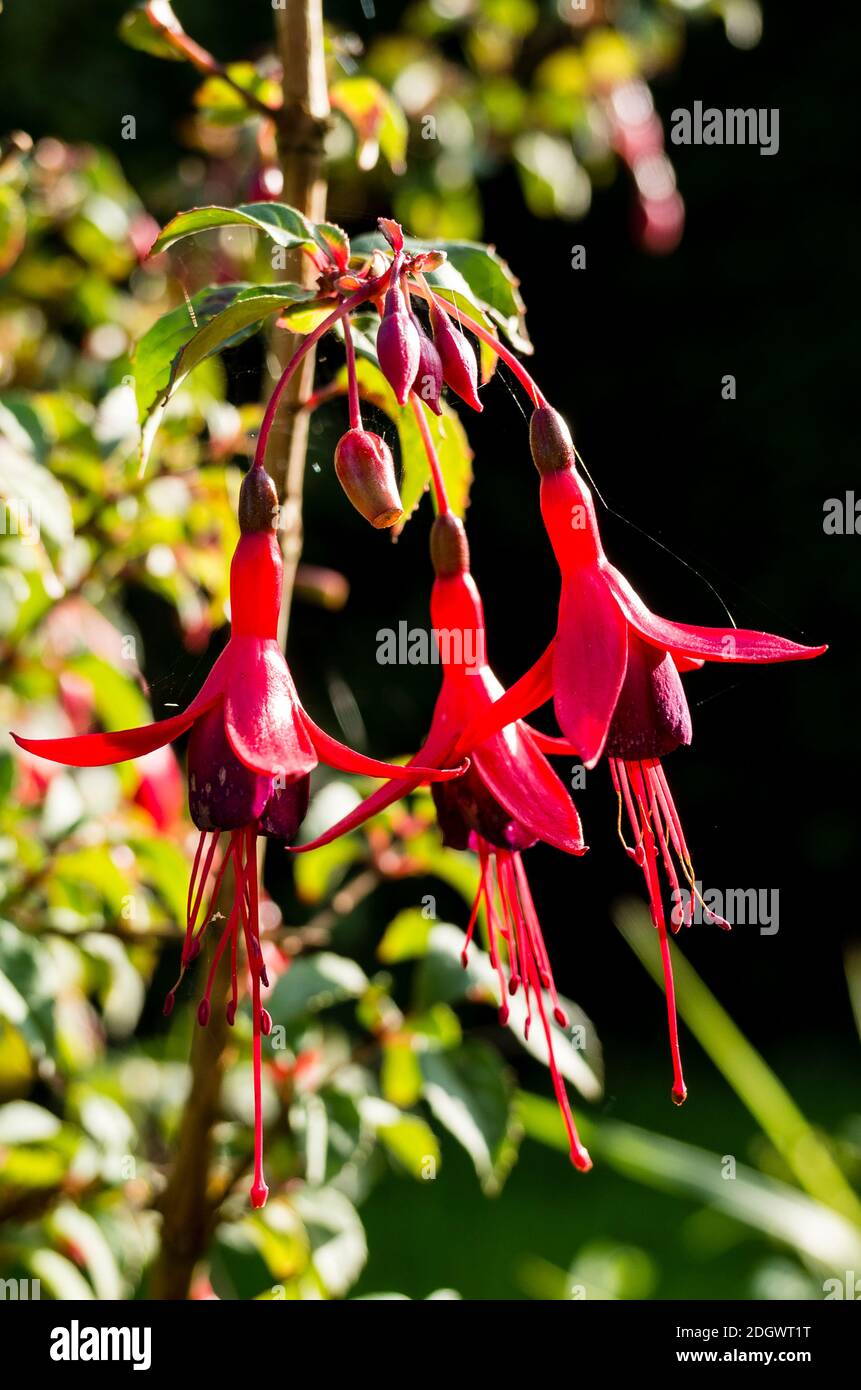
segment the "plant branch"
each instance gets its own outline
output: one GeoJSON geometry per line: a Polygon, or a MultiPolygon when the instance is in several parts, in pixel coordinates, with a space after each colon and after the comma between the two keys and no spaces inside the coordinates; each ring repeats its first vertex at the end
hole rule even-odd
{"type": "MultiPolygon", "coordinates": [[[[191,1089],[183,1119],[175,1159],[162,1200],[163,1219],[160,1251],[153,1274],[152,1293],[157,1298],[187,1299],[195,1267],[207,1248],[216,1212],[208,1189],[213,1127],[219,1114],[227,1032],[223,1006],[215,1005],[209,1025],[197,1031],[191,1059],[191,1089]]],[[[283,70],[283,106],[275,115],[283,180],[283,200],[315,221],[325,217],[324,139],[329,113],[324,56],[321,0],[291,0],[286,10],[275,10],[276,39],[283,70]]],[[[281,624],[285,639],[302,540],[302,490],[309,421],[300,404],[313,388],[314,352],[308,351],[288,384],[278,424],[278,451],[271,469],[282,505],[281,543],[284,556],[284,582],[281,624]]],[[[285,257],[284,278],[313,288],[316,271],[299,252],[285,257]]],[[[284,362],[296,352],[298,339],[286,333],[278,344],[284,362]]]]}
{"type": "MultiPolygon", "coordinates": [[[[283,105],[275,120],[283,179],[283,200],[313,220],[325,218],[327,192],[324,159],[324,141],[330,114],[324,55],[322,0],[291,0],[285,9],[275,10],[276,38],[282,67],[283,105]]],[[[301,411],[302,402],[313,391],[314,353],[309,352],[288,386],[278,424],[278,456],[270,468],[282,505],[281,541],[284,558],[284,582],[281,616],[281,637],[285,640],[302,540],[302,493],[308,437],[309,417],[301,411]]],[[[299,251],[286,257],[285,278],[313,288],[315,281],[315,269],[299,251]]],[[[281,334],[277,350],[282,364],[287,362],[300,344],[297,335],[281,334]]]]}

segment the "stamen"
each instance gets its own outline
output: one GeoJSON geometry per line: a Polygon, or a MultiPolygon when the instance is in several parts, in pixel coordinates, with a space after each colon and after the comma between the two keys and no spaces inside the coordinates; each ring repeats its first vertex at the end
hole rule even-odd
{"type": "MultiPolygon", "coordinates": [[[[257,875],[256,835],[252,826],[245,831],[245,882],[248,886],[249,908],[248,918],[242,912],[252,985],[254,1098],[255,1111],[254,1134],[254,1174],[250,1193],[252,1205],[256,1208],[263,1207],[268,1196],[268,1190],[263,1171],[262,1068],[261,1030],[263,1025],[263,1012],[260,1001],[260,972],[256,964],[252,943],[256,944],[259,957],[259,913],[257,875]]],[[[265,1030],[268,1034],[272,1019],[266,1013],[270,1025],[265,1030]]],[[[244,908],[244,891],[240,897],[244,908]]]]}
{"type": "Polygon", "coordinates": [[[639,810],[640,824],[645,854],[644,870],[649,898],[652,921],[658,931],[663,969],[673,1076],[672,1099],[678,1105],[683,1104],[687,1093],[682,1071],[671,957],[660,887],[656,846],[648,805],[647,774],[649,770],[641,764],[630,763],[627,767],[639,810]]]}
{"type": "Polygon", "coordinates": [[[512,858],[516,883],[530,938],[538,961],[542,983],[550,996],[553,1007],[554,1018],[560,1028],[567,1029],[570,1025],[570,1021],[559,1000],[539,919],[534,904],[525,868],[520,855],[515,853],[512,858]]]}

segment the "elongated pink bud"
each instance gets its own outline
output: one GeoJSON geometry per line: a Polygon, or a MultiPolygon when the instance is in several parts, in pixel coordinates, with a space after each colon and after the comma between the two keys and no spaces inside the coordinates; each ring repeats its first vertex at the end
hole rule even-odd
{"type": "Polygon", "coordinates": [[[377,338],[377,355],[381,370],[392,388],[400,405],[405,405],[420,366],[421,348],[419,334],[409,312],[406,307],[400,285],[395,281],[387,293],[384,312],[377,338]]]}
{"type": "Polygon", "coordinates": [[[420,320],[413,314],[412,321],[419,335],[420,347],[419,367],[412,387],[417,395],[438,415],[442,414],[440,400],[443,383],[443,370],[440,356],[432,340],[425,332],[420,320]]]}
{"type": "Polygon", "coordinates": [[[432,302],[430,312],[435,345],[440,358],[445,382],[469,405],[480,413],[484,408],[477,395],[478,375],[477,363],[474,351],[461,332],[453,328],[447,314],[432,302]]]}
{"type": "Polygon", "coordinates": [[[376,529],[393,526],[404,515],[396,481],[394,464],[391,452],[385,442],[376,434],[360,429],[351,429],[340,438],[335,454],[335,469],[340,482],[351,503],[376,529]]]}

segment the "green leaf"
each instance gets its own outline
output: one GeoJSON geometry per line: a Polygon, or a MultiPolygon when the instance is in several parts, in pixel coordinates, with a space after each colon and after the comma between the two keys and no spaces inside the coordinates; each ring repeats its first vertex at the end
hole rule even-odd
{"type": "MultiPolygon", "coordinates": [[[[412,411],[400,407],[391,388],[377,365],[363,355],[357,361],[357,376],[362,396],[382,410],[390,417],[397,428],[400,448],[402,473],[400,487],[404,516],[401,525],[412,516],[429,484],[430,475],[427,457],[419,428],[412,411]]],[[[458,415],[446,402],[442,402],[442,416],[425,411],[431,437],[437,450],[451,510],[462,517],[467,508],[472,480],[472,453],[466,431],[458,415]]],[[[340,388],[346,389],[347,373],[344,367],[335,379],[340,388]]]]}
{"type": "Polygon", "coordinates": [[[422,1093],[422,1077],[418,1054],[409,1041],[402,1039],[388,1039],[384,1042],[381,1063],[380,1085],[384,1098],[394,1106],[408,1108],[417,1103],[422,1093]]]}
{"type": "MultiPolygon", "coordinates": [[[[861,1261],[861,1236],[857,1227],[829,1208],[785,1184],[738,1163],[732,1180],[726,1180],[721,1155],[623,1122],[605,1119],[580,1123],[584,1139],[595,1157],[625,1176],[648,1187],[704,1202],[752,1229],[782,1241],[830,1271],[858,1268],[861,1261]]],[[[566,1153],[569,1141],[557,1105],[550,1100],[519,1091],[516,1101],[517,1114],[529,1138],[566,1153]]]]}
{"type": "Polygon", "coordinates": [[[424,1082],[424,1096],[434,1116],[458,1141],[471,1157],[480,1180],[487,1192],[498,1190],[511,1163],[514,1134],[511,1079],[497,1054],[485,1044],[472,1042],[452,1051],[425,1054],[421,1059],[424,1082]]]}
{"type": "Polygon", "coordinates": [[[435,1177],[441,1162],[441,1155],[438,1140],[429,1125],[420,1116],[402,1113],[396,1106],[376,1097],[368,1096],[360,1104],[360,1112],[363,1120],[370,1125],[381,1142],[388,1151],[406,1170],[411,1176],[419,1180],[435,1177]]]}
{"type": "Polygon", "coordinates": [[[350,242],[346,233],[338,225],[327,223],[319,223],[316,227],[317,238],[327,248],[335,263],[341,271],[346,270],[350,257],[350,242]]]}
{"type": "Polygon", "coordinates": [[[320,952],[312,956],[295,958],[287,972],[280,977],[268,1002],[269,1011],[275,1024],[286,1025],[306,1015],[330,1007],[347,999],[361,997],[368,985],[368,980],[361,968],[352,960],[327,952],[320,952]]]}
{"type": "Polygon", "coordinates": [[[207,120],[215,124],[226,125],[240,124],[250,119],[257,119],[258,112],[251,102],[245,99],[243,93],[275,110],[281,101],[281,87],[273,78],[262,73],[251,62],[239,62],[226,65],[226,74],[233,82],[228,82],[218,75],[207,78],[195,93],[194,102],[207,120]]]}
{"type": "Polygon", "coordinates": [[[395,173],[402,173],[405,167],[408,137],[408,124],[402,109],[389,92],[373,78],[363,75],[341,78],[330,87],[330,100],[333,107],[342,112],[355,131],[357,144],[357,162],[361,170],[368,171],[374,168],[381,152],[395,173]]]}
{"type": "Polygon", "coordinates": [[[151,723],[152,716],[149,706],[137,683],[126,674],[101,658],[91,653],[83,653],[67,661],[68,669],[88,681],[92,685],[96,716],[107,731],[114,731],[151,723]]]}
{"type": "Polygon", "coordinates": [[[433,923],[432,919],[425,917],[420,908],[407,908],[400,912],[387,927],[377,947],[378,958],[385,964],[391,964],[408,959],[423,956],[426,951],[433,923]]]}
{"type": "Polygon", "coordinates": [[[313,1264],[324,1287],[333,1297],[342,1296],[357,1279],[367,1259],[367,1241],[360,1217],[345,1195],[331,1187],[313,1189],[299,1188],[291,1198],[291,1202],[304,1224],[311,1241],[313,1264]]]}
{"type": "Polygon", "coordinates": [[[142,463],[146,462],[166,405],[191,371],[211,355],[244,340],[268,317],[283,310],[286,306],[311,297],[313,291],[290,283],[269,286],[227,285],[199,292],[190,303],[164,314],[140,341],[134,354],[133,363],[140,420],[145,423],[142,445],[142,463]]]}
{"type": "Polygon", "coordinates": [[[46,1142],[56,1138],[62,1128],[60,1120],[53,1114],[42,1107],[26,1101],[14,1101],[0,1107],[0,1145],[15,1146],[46,1142]]]}
{"type": "MultiPolygon", "coordinates": [[[[489,957],[473,940],[469,948],[466,969],[461,962],[466,936],[459,928],[449,924],[438,923],[433,926],[426,954],[417,973],[416,992],[419,1006],[468,998],[485,1002],[498,1009],[500,1004],[497,974],[489,957]]],[[[587,1100],[599,1100],[603,1092],[603,1065],[599,1040],[591,1022],[573,1001],[560,995],[560,1003],[569,1016],[570,1029],[562,1030],[552,1017],[552,1002],[545,992],[544,1003],[553,1042],[554,1057],[560,1072],[587,1100]]],[[[524,1029],[527,1014],[523,989],[506,999],[509,1007],[507,1027],[523,1048],[545,1066],[550,1062],[544,1030],[536,1019],[527,1040],[524,1029]]]]}
{"type": "Polygon", "coordinates": [[[25,245],[27,229],[27,218],[24,204],[14,189],[8,186],[0,186],[0,275],[6,274],[18,258],[25,245]]]}
{"type": "Polygon", "coordinates": [[[123,1298],[123,1283],[116,1259],[99,1225],[88,1213],[70,1203],[62,1203],[52,1214],[47,1227],[53,1238],[72,1245],[75,1249],[78,1261],[84,1265],[97,1299],[114,1301],[123,1298]]]}
{"type": "Polygon", "coordinates": [[[9,515],[4,519],[4,535],[18,535],[22,544],[36,545],[43,535],[59,546],[71,545],[74,535],[71,506],[62,485],[36,457],[24,432],[10,411],[0,406],[0,502],[5,503],[9,515]],[[9,436],[14,432],[14,442],[9,436]]]}
{"type": "Polygon", "coordinates": [[[54,1044],[54,1009],[58,984],[56,968],[49,953],[40,942],[26,935],[10,922],[0,920],[0,1014],[23,1036],[33,1056],[43,1057],[54,1044]]]}
{"type": "Polygon", "coordinates": [[[307,246],[312,247],[317,244],[312,224],[300,213],[287,205],[274,202],[258,202],[233,207],[209,206],[191,209],[177,215],[167,223],[152,247],[150,255],[158,255],[184,237],[205,231],[227,227],[246,226],[265,234],[278,246],[287,250],[307,246]]]}
{"type": "MultiPolygon", "coordinates": [[[[749,1042],[680,951],[674,951],[674,970],[678,1011],[705,1050],[778,1151],[802,1189],[861,1225],[861,1205],[826,1144],[822,1141],[771,1068],[749,1042]]],[[[637,899],[616,903],[612,913],[614,923],[659,987],[665,987],[658,940],[647,910],[637,899]]]]}
{"type": "Polygon", "coordinates": [[[161,26],[179,34],[184,32],[170,5],[169,0],[149,0],[136,6],[124,15],[118,27],[119,38],[132,47],[163,59],[178,61],[185,61],[184,55],[178,52],[165,38],[147,16],[151,13],[161,26]]]}

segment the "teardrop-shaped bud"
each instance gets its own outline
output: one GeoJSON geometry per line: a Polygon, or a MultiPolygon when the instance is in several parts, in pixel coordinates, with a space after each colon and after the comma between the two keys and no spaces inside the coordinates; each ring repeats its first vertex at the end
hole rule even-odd
{"type": "Polygon", "coordinates": [[[419,366],[413,385],[413,389],[420,399],[438,415],[442,413],[440,399],[443,383],[443,369],[439,354],[431,338],[426,334],[420,320],[413,313],[411,317],[419,336],[420,346],[419,366]]]}
{"type": "Polygon", "coordinates": [[[375,528],[380,529],[392,526],[402,517],[403,510],[396,480],[392,454],[385,442],[376,434],[360,429],[351,429],[340,438],[335,453],[335,469],[340,482],[351,503],[375,528]]]}
{"type": "Polygon", "coordinates": [[[530,447],[535,465],[542,476],[562,471],[576,465],[576,456],[572,437],[565,421],[559,413],[549,406],[535,408],[530,419],[530,447]]]}
{"type": "Polygon", "coordinates": [[[239,496],[238,516],[241,532],[247,534],[277,530],[279,507],[277,492],[274,482],[262,465],[257,464],[252,467],[243,480],[239,496]]]}
{"type": "Polygon", "coordinates": [[[477,395],[478,371],[475,353],[463,334],[452,326],[447,314],[434,303],[429,308],[435,345],[440,358],[445,382],[469,405],[479,413],[484,409],[477,395]]]}
{"type": "Polygon", "coordinates": [[[421,356],[421,346],[418,332],[410,314],[406,307],[400,286],[396,281],[387,292],[382,321],[377,335],[376,348],[380,368],[393,390],[400,405],[405,405],[419,369],[421,356]]]}

